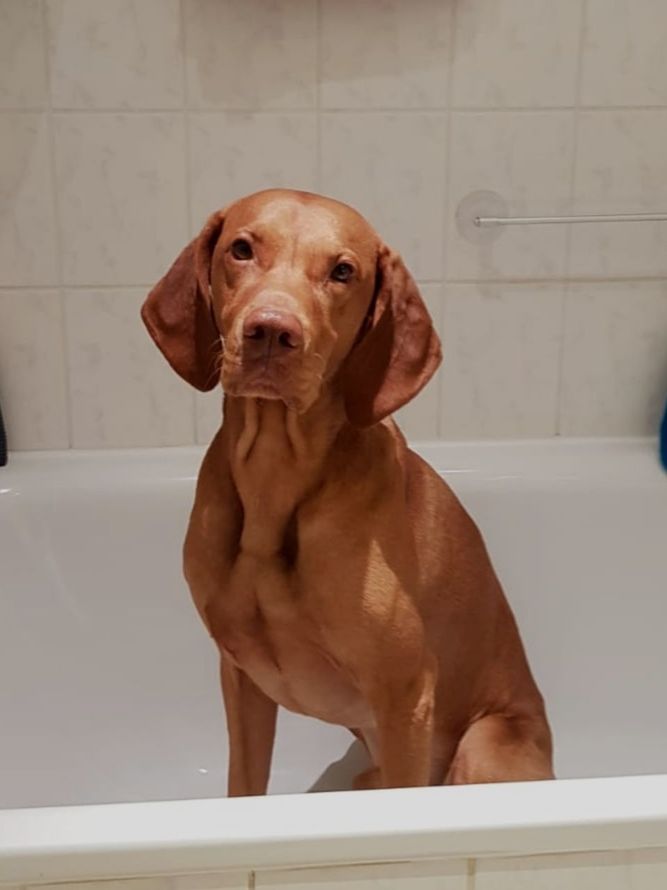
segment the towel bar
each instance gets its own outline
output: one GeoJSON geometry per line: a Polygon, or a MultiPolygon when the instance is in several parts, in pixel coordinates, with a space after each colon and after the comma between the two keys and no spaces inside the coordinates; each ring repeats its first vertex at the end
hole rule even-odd
{"type": "Polygon", "coordinates": [[[667,221],[667,212],[661,213],[596,214],[589,215],[517,217],[505,216],[485,216],[479,215],[474,218],[474,224],[479,227],[536,225],[553,224],[602,223],[631,223],[644,222],[667,221]]]}

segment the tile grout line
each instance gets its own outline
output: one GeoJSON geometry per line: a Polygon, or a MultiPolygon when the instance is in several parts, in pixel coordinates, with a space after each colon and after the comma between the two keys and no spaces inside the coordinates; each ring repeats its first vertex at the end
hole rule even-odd
{"type": "MultiPolygon", "coordinates": [[[[477,286],[481,287],[497,285],[508,286],[556,286],[566,284],[588,284],[594,286],[634,283],[645,284],[665,282],[665,276],[657,274],[644,276],[631,275],[621,276],[574,276],[570,278],[559,276],[547,278],[438,278],[415,278],[416,283],[420,286],[446,286],[450,285],[477,286]]],[[[89,283],[62,285],[69,291],[85,290],[89,291],[122,290],[148,290],[156,283],[152,282],[126,282],[113,284],[88,282],[89,283]]],[[[57,284],[31,284],[29,285],[0,285],[0,292],[9,292],[33,290],[50,291],[59,291],[62,287],[57,284]]]]}
{"type": "Polygon", "coordinates": [[[61,225],[61,216],[57,177],[56,152],[56,143],[54,131],[51,68],[49,46],[49,23],[45,0],[41,0],[42,46],[46,75],[47,105],[43,112],[46,118],[48,138],[49,168],[55,227],[54,235],[56,254],[56,273],[58,281],[57,287],[60,310],[61,343],[64,363],[64,387],[68,449],[74,448],[73,408],[71,370],[69,340],[66,319],[66,305],[64,275],[63,241],[61,225]]]}
{"type": "Polygon", "coordinates": [[[315,174],[316,178],[316,191],[321,192],[323,187],[322,180],[322,126],[321,105],[322,99],[321,95],[322,75],[322,28],[321,24],[322,10],[322,0],[316,0],[315,10],[316,14],[316,56],[315,60],[316,70],[315,96],[316,136],[315,142],[316,152],[315,174]]]}
{"type": "MultiPolygon", "coordinates": [[[[179,15],[182,87],[182,107],[181,112],[183,129],[184,149],[184,166],[186,209],[187,221],[186,225],[189,239],[193,237],[193,222],[191,184],[191,148],[187,67],[187,50],[186,19],[184,5],[185,0],[179,0],[179,15]]],[[[196,444],[198,439],[197,406],[197,392],[192,388],[191,395],[191,434],[192,444],[196,444]]]]}
{"type": "MultiPolygon", "coordinates": [[[[577,65],[575,75],[575,95],[572,110],[572,154],[570,168],[570,175],[568,201],[570,215],[574,215],[575,187],[579,129],[578,124],[578,110],[580,105],[583,67],[583,57],[585,41],[585,28],[587,4],[587,0],[581,0],[581,6],[577,55],[577,65]]],[[[567,229],[565,256],[565,279],[569,281],[572,240],[573,236],[573,227],[571,223],[567,229]]]]}
{"type": "MultiPolygon", "coordinates": [[[[442,114],[450,111],[455,114],[485,114],[498,115],[521,114],[555,114],[573,111],[573,105],[545,106],[509,106],[501,108],[489,106],[448,107],[444,105],[425,106],[377,106],[373,107],[343,106],[320,108],[323,114],[361,114],[379,115],[388,113],[410,115],[425,114],[442,114]]],[[[0,108],[0,115],[35,114],[51,111],[55,115],[69,116],[114,114],[121,115],[176,114],[184,110],[184,106],[178,104],[171,106],[149,106],[137,108],[115,106],[86,108],[37,106],[9,106],[0,108]]],[[[255,114],[260,115],[311,114],[318,109],[317,103],[311,106],[304,105],[279,108],[270,108],[254,106],[205,106],[185,109],[194,114],[255,114]]],[[[601,114],[624,112],[648,113],[653,112],[667,112],[667,104],[645,105],[588,105],[580,104],[577,110],[601,114]]]]}
{"type": "MultiPolygon", "coordinates": [[[[451,211],[450,191],[451,169],[451,151],[453,120],[452,104],[454,88],[454,66],[456,51],[456,36],[458,17],[458,0],[453,0],[449,19],[450,35],[450,44],[448,48],[447,70],[446,111],[446,130],[444,168],[443,223],[441,261],[442,283],[441,302],[441,310],[439,322],[439,334],[443,343],[445,338],[445,325],[447,302],[447,294],[445,286],[446,272],[450,244],[448,239],[449,225],[449,215],[451,211]]],[[[443,372],[442,365],[438,372],[437,409],[437,422],[436,426],[438,438],[442,438],[445,426],[445,413],[443,404],[444,394],[443,372]]]]}
{"type": "Polygon", "coordinates": [[[192,205],[190,182],[191,152],[189,119],[188,88],[186,64],[186,51],[187,45],[184,4],[184,0],[179,0],[180,24],[180,46],[182,58],[182,105],[180,112],[182,116],[184,131],[185,179],[186,195],[187,229],[190,238],[193,234],[192,205]]]}
{"type": "MultiPolygon", "coordinates": [[[[137,289],[144,290],[152,287],[156,283],[154,282],[134,282],[113,284],[88,282],[84,283],[62,285],[69,290],[130,290],[137,289]]],[[[26,290],[30,289],[51,290],[55,290],[59,289],[60,285],[46,284],[38,284],[34,285],[0,285],[0,291],[26,290]]]]}
{"type": "Polygon", "coordinates": [[[475,859],[471,858],[466,860],[466,890],[475,890],[476,880],[477,863],[475,859]]]}
{"type": "MultiPolygon", "coordinates": [[[[491,285],[559,285],[571,283],[585,283],[593,285],[615,283],[636,283],[665,282],[665,275],[656,274],[654,275],[588,276],[584,275],[568,277],[563,276],[541,277],[518,277],[460,278],[442,279],[444,284],[467,285],[478,285],[482,286],[491,285]]],[[[420,278],[420,283],[439,283],[435,280],[425,281],[420,278]]]]}
{"type": "MultiPolygon", "coordinates": [[[[564,374],[565,366],[565,345],[568,304],[572,285],[571,269],[572,249],[575,227],[571,224],[567,227],[565,251],[565,266],[564,270],[565,282],[561,299],[560,324],[555,413],[554,421],[555,433],[557,437],[562,435],[564,374]]],[[[584,56],[587,32],[587,22],[588,0],[581,0],[574,102],[572,112],[572,152],[568,201],[570,209],[570,215],[574,213],[576,194],[576,175],[579,145],[579,111],[582,93],[584,56]]]]}

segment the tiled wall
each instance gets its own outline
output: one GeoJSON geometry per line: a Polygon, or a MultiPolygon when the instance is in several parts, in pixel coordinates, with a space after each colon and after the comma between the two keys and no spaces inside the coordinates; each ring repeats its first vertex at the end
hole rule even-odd
{"type": "Polygon", "coordinates": [[[402,417],[414,438],[634,434],[654,433],[667,388],[667,223],[519,227],[473,244],[458,232],[455,215],[459,202],[471,192],[486,188],[502,195],[511,214],[667,211],[667,10],[664,0],[154,0],[0,0],[0,397],[12,447],[37,448],[167,445],[207,440],[219,416],[219,394],[196,396],[168,370],[136,319],[142,297],[213,208],[260,186],[283,185],[323,191],[355,204],[404,255],[422,286],[444,338],[446,362],[440,375],[402,417]]]}
{"type": "Polygon", "coordinates": [[[667,885],[667,851],[663,849],[528,856],[523,857],[343,866],[218,874],[182,875],[163,877],[17,886],[8,886],[5,890],[244,890],[264,888],[274,890],[660,890],[667,885]]]}

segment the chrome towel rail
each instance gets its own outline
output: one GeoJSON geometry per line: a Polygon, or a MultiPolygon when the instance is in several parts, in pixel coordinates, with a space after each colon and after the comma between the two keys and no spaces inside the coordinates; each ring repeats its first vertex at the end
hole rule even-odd
{"type": "Polygon", "coordinates": [[[596,224],[614,223],[667,222],[667,212],[639,212],[627,213],[533,216],[511,214],[508,204],[502,196],[495,192],[487,190],[480,190],[467,194],[460,202],[456,211],[456,224],[460,235],[471,243],[481,245],[491,244],[503,236],[503,231],[508,228],[526,226],[591,223],[596,224]]]}
{"type": "Polygon", "coordinates": [[[629,223],[667,221],[667,212],[659,213],[596,214],[588,215],[530,217],[488,216],[476,215],[473,220],[475,226],[482,228],[500,226],[517,226],[557,224],[598,223],[629,223]]]}

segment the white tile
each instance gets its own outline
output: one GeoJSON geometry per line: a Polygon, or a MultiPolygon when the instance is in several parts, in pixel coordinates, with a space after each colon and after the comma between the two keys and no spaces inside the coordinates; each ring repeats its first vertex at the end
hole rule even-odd
{"type": "Polygon", "coordinates": [[[166,114],[109,114],[57,115],[55,121],[57,179],[63,250],[64,276],[66,284],[150,284],[163,274],[187,241],[186,181],[183,115],[166,114]]]}
{"type": "Polygon", "coordinates": [[[475,879],[475,890],[580,890],[655,890],[666,885],[667,877],[667,859],[665,851],[639,851],[632,853],[616,852],[527,857],[522,859],[494,859],[478,861],[475,879]]]}
{"type": "Polygon", "coordinates": [[[47,82],[44,47],[42,14],[40,0],[0,0],[0,107],[7,108],[41,107],[47,103],[47,82]]]}
{"type": "Polygon", "coordinates": [[[317,140],[317,127],[314,113],[280,113],[205,112],[190,114],[190,174],[193,226],[196,232],[211,211],[246,194],[268,187],[288,187],[310,190],[316,190],[317,140]]]}
{"type": "Polygon", "coordinates": [[[250,876],[239,872],[226,872],[222,873],[205,873],[189,875],[178,875],[163,879],[167,886],[164,890],[224,890],[246,890],[250,885],[250,876]]]}
{"type": "Polygon", "coordinates": [[[276,890],[328,890],[338,887],[354,890],[466,890],[466,863],[458,862],[428,862],[423,863],[388,864],[378,865],[337,867],[256,873],[256,888],[272,888],[276,890]]]}
{"type": "Polygon", "coordinates": [[[186,31],[186,49],[189,104],[195,107],[238,109],[257,109],[314,108],[316,101],[317,6],[315,0],[184,0],[186,31]]]}
{"type": "Polygon", "coordinates": [[[409,4],[398,0],[386,0],[380,4],[370,2],[360,3],[355,0],[323,0],[321,11],[321,76],[320,101],[323,108],[440,108],[446,105],[447,90],[448,56],[451,42],[451,15],[454,5],[440,0],[414,0],[409,4]]]}
{"type": "Polygon", "coordinates": [[[57,290],[0,290],[0,399],[10,449],[66,448],[69,444],[62,315],[60,296],[57,290]]]}
{"type": "Polygon", "coordinates": [[[47,0],[52,103],[55,108],[169,108],[183,106],[183,67],[179,0],[105,0],[101,3],[84,0],[47,0]]]}
{"type": "Polygon", "coordinates": [[[40,114],[19,114],[5,113],[0,119],[3,132],[0,141],[0,286],[25,285],[57,285],[56,234],[47,124],[45,116],[40,114]]]}
{"type": "Polygon", "coordinates": [[[455,51],[453,74],[453,103],[455,107],[542,107],[571,105],[575,102],[577,61],[581,18],[581,0],[465,0],[457,4],[455,51]]]}
{"type": "Polygon", "coordinates": [[[452,115],[449,172],[449,220],[446,277],[451,279],[528,278],[549,278],[564,274],[567,232],[565,226],[531,226],[484,230],[480,239],[469,240],[457,229],[456,212],[462,198],[481,190],[494,192],[502,198],[510,215],[554,215],[568,211],[573,147],[573,116],[568,112],[541,112],[473,113],[459,112],[452,115]]]}
{"type": "Polygon", "coordinates": [[[192,391],[170,368],[155,346],[140,320],[139,311],[146,294],[143,290],[70,290],[66,294],[66,317],[74,447],[118,447],[179,445],[192,443],[194,439],[194,403],[192,391]]]}
{"type": "Polygon", "coordinates": [[[667,397],[667,282],[611,282],[571,285],[566,300],[560,431],[566,435],[655,435],[667,397]]]}
{"type": "Polygon", "coordinates": [[[442,375],[441,433],[444,438],[510,438],[551,436],[556,433],[557,398],[563,298],[563,289],[560,285],[516,284],[468,284],[447,286],[443,329],[445,348],[442,375]]]}
{"type": "Polygon", "coordinates": [[[664,0],[587,0],[584,51],[582,71],[582,103],[588,105],[667,105],[667,99],[667,23],[664,0]]]}
{"type": "Polygon", "coordinates": [[[667,886],[667,848],[661,849],[628,851],[626,858],[629,875],[628,890],[653,890],[657,887],[667,886]]]}
{"type": "Polygon", "coordinates": [[[222,422],[222,407],[223,393],[221,387],[217,387],[208,393],[196,393],[195,401],[196,443],[202,445],[209,445],[222,422]]]}
{"type": "MultiPolygon", "coordinates": [[[[616,111],[582,112],[579,116],[579,131],[575,175],[575,212],[580,213],[601,213],[667,212],[667,109],[641,111],[616,111]]],[[[655,276],[667,274],[667,222],[654,223],[644,222],[635,224],[611,223],[580,224],[573,230],[570,270],[572,276],[655,276]]]]}
{"type": "Polygon", "coordinates": [[[437,280],[441,277],[444,218],[445,115],[424,113],[409,114],[371,113],[329,113],[322,116],[321,150],[322,154],[321,186],[324,192],[353,206],[368,218],[388,244],[402,253],[414,276],[424,280],[437,280]]]}
{"type": "MultiPolygon", "coordinates": [[[[405,436],[411,441],[433,440],[439,438],[439,422],[441,394],[441,370],[439,370],[424,390],[411,402],[400,410],[395,417],[405,436]]],[[[422,284],[419,289],[432,317],[435,329],[440,333],[442,326],[442,320],[444,313],[444,290],[442,285],[436,284],[422,284]]]]}

